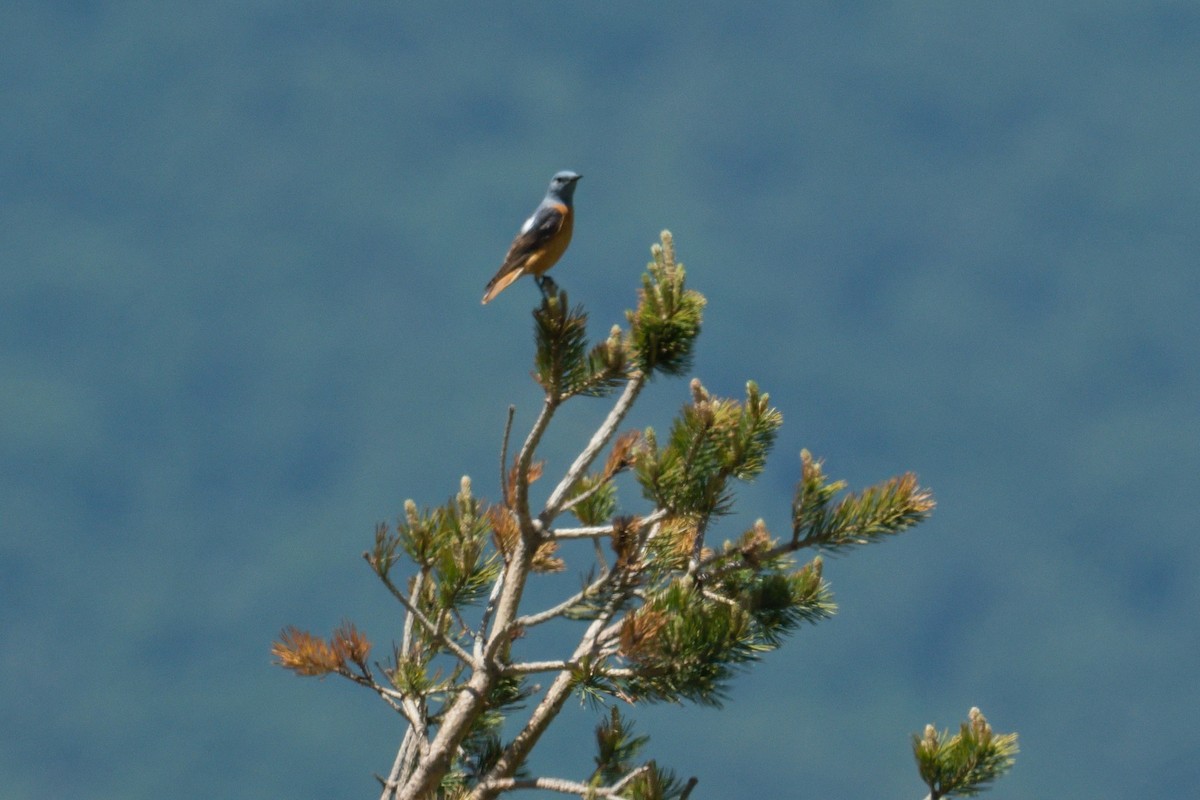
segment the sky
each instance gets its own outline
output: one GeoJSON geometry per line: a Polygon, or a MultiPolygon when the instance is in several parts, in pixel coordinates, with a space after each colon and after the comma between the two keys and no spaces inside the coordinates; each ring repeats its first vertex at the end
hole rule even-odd
{"type": "MultiPolygon", "coordinates": [[[[769,392],[785,423],[765,474],[739,494],[738,512],[716,535],[734,537],[756,517],[783,532],[803,447],[856,488],[913,469],[939,500],[933,519],[909,534],[825,564],[840,610],[737,679],[722,710],[673,707],[631,712],[659,764],[701,779],[694,796],[923,797],[907,738],[930,722],[952,728],[978,705],[998,731],[1019,731],[1022,753],[995,797],[1186,796],[1200,781],[1194,667],[1200,660],[1196,479],[1200,472],[1200,232],[1200,10],[1186,2],[982,3],[548,4],[55,2],[14,2],[0,9],[0,716],[0,768],[7,797],[314,797],[371,795],[403,732],[393,713],[349,684],[300,680],[271,665],[269,645],[285,624],[325,631],[349,617],[379,645],[397,635],[400,612],[360,561],[377,523],[397,517],[406,498],[438,505],[470,474],[479,495],[496,497],[498,448],[509,403],[520,432],[536,413],[530,316],[538,291],[522,281],[485,308],[477,300],[516,230],[558,169],[580,171],[574,243],[553,275],[590,314],[595,337],[623,320],[660,229],[671,229],[691,284],[709,299],[693,372],[715,394],[739,396],[749,378],[769,392]]],[[[533,764],[547,774],[577,778],[589,772],[592,711],[572,707],[533,764]]],[[[603,401],[579,401],[548,436],[547,470],[564,469],[605,411],[603,401]]],[[[657,380],[630,419],[662,430],[687,396],[686,380],[657,380]]]]}

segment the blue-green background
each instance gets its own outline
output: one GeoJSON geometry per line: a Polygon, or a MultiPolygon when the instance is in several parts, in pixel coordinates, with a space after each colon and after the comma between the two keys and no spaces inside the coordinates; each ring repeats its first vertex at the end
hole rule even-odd
{"type": "MultiPolygon", "coordinates": [[[[371,797],[400,737],[399,719],[363,691],[339,681],[301,681],[270,665],[269,644],[285,623],[325,632],[347,615],[383,647],[398,628],[399,611],[359,560],[378,521],[394,518],[406,497],[439,504],[468,472],[482,495],[496,497],[496,457],[506,406],[517,403],[519,430],[533,419],[529,281],[481,309],[480,291],[554,170],[581,171],[575,244],[554,275],[591,313],[597,336],[622,319],[659,229],[671,228],[692,284],[711,300],[693,371],[716,393],[738,395],[755,378],[786,416],[775,456],[720,534],[733,535],[757,515],[782,533],[803,446],[857,487],[912,468],[940,501],[933,520],[901,539],[826,564],[842,611],[738,680],[724,711],[668,708],[637,716],[659,762],[702,779],[695,797],[921,797],[907,738],[929,721],[950,727],[978,704],[998,729],[1021,732],[1023,755],[996,797],[1188,797],[1200,782],[1197,496],[1200,491],[1200,201],[1200,9],[1192,2],[958,3],[556,3],[12,2],[0,14],[0,797],[371,797]]],[[[572,711],[536,763],[545,775],[585,776],[593,713],[572,711]]],[[[561,470],[605,408],[584,400],[550,432],[548,470],[561,470]]],[[[685,381],[661,381],[646,396],[631,422],[663,426],[687,394],[685,381]]]]}

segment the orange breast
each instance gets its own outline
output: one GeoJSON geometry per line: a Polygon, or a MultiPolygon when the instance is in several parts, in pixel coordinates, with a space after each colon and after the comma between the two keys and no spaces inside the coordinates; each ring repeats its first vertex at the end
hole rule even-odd
{"type": "Polygon", "coordinates": [[[549,240],[544,248],[530,256],[523,267],[525,272],[540,276],[556,264],[566,250],[571,240],[573,231],[573,209],[561,205],[559,209],[563,215],[563,222],[558,232],[549,240]]]}

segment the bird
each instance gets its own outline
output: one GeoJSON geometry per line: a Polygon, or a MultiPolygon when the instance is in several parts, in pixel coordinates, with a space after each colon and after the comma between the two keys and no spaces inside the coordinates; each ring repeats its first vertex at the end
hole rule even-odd
{"type": "Polygon", "coordinates": [[[533,213],[524,223],[514,239],[500,268],[486,286],[482,303],[487,304],[522,275],[532,274],[544,295],[547,281],[553,287],[553,282],[543,274],[556,264],[569,245],[573,230],[573,196],[576,183],[582,176],[572,171],[561,171],[553,176],[545,196],[533,213]]]}

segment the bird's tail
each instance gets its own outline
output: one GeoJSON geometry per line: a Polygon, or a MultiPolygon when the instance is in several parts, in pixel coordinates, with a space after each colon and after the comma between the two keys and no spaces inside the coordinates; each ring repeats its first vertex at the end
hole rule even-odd
{"type": "Polygon", "coordinates": [[[508,271],[503,271],[495,276],[486,286],[484,295],[482,300],[482,304],[486,304],[493,299],[502,291],[525,273],[519,267],[508,271]]]}

